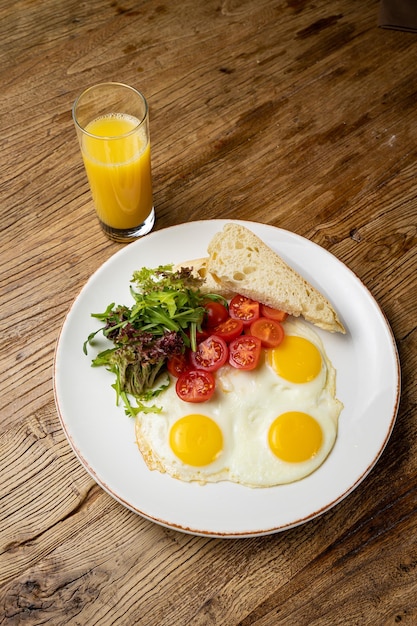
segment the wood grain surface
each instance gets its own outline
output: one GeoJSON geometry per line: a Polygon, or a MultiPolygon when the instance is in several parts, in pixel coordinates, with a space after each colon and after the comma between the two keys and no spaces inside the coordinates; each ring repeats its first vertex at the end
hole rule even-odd
{"type": "Polygon", "coordinates": [[[180,0],[94,0],[79,3],[74,0],[0,0],[1,153],[0,378],[1,382],[0,459],[0,626],[28,624],[179,626],[188,625],[263,626],[392,625],[417,623],[417,419],[416,407],[417,53],[417,34],[377,28],[377,0],[180,0]],[[402,366],[402,396],[396,426],[383,455],[367,479],[340,504],[307,524],[267,537],[226,540],[196,537],[159,526],[130,512],[102,491],[80,464],[67,443],[55,409],[52,377],[55,344],[69,307],[91,274],[122,247],[102,235],[92,204],[71,118],[72,102],[85,87],[108,79],[128,83],[144,91],[150,107],[156,229],[198,219],[231,218],[260,221],[298,233],[330,251],[357,274],[382,308],[394,332],[402,366]]]}

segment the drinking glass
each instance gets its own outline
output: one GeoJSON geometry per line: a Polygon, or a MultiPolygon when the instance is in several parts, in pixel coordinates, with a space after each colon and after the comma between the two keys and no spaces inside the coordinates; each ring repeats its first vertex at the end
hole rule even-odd
{"type": "Polygon", "coordinates": [[[96,212],[103,230],[110,239],[123,243],[134,240],[150,232],[154,225],[155,217],[152,194],[151,161],[148,105],[144,95],[132,87],[121,83],[109,82],[89,87],[78,97],[73,106],[72,114],[91,191],[96,212]]]}

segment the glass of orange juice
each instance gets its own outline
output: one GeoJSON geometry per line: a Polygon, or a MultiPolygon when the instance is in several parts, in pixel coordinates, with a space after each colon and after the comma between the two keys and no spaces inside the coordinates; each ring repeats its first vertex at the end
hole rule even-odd
{"type": "Polygon", "coordinates": [[[97,215],[103,230],[110,239],[120,242],[128,242],[146,234],[152,229],[155,219],[152,195],[152,187],[148,105],[144,96],[137,90],[121,83],[109,82],[93,86],[85,90],[75,101],[72,112],[83,159],[97,215]]]}

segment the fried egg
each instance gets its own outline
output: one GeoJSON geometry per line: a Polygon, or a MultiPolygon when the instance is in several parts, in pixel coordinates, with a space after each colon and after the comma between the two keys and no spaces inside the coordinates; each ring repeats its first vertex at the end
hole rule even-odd
{"type": "Polygon", "coordinates": [[[337,436],[338,419],[343,406],[336,396],[336,372],[325,351],[321,339],[311,327],[301,320],[290,318],[284,323],[285,338],[277,348],[264,351],[264,357],[256,369],[251,371],[239,370],[226,364],[216,372],[216,391],[210,400],[195,405],[178,399],[173,383],[156,400],[161,409],[160,413],[140,413],[136,420],[136,437],[138,446],[148,467],[163,472],[183,481],[214,482],[226,480],[250,487],[268,487],[300,480],[314,471],[323,463],[333,447],[337,436]]]}

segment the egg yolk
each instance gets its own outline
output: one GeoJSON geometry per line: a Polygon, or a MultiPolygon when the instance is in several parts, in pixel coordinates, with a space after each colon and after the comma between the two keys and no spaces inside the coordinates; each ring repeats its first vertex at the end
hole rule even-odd
{"type": "Polygon", "coordinates": [[[292,383],[306,383],[317,377],[321,370],[322,365],[322,361],[320,352],[316,346],[308,340],[299,336],[286,335],[279,346],[267,352],[267,358],[269,363],[279,376],[292,383]]]}
{"type": "Polygon", "coordinates": [[[282,414],[276,418],[269,429],[268,438],[269,445],[273,453],[282,460],[288,462],[301,462],[309,460],[316,455],[322,444],[323,437],[321,428],[318,422],[312,417],[306,413],[293,411],[282,414]]]}
{"type": "Polygon", "coordinates": [[[183,463],[193,466],[202,466],[210,464],[218,457],[222,450],[223,446],[223,438],[221,429],[215,421],[205,415],[197,414],[191,414],[183,417],[174,423],[170,431],[169,438],[169,443],[171,448],[174,453],[183,463]]]}

